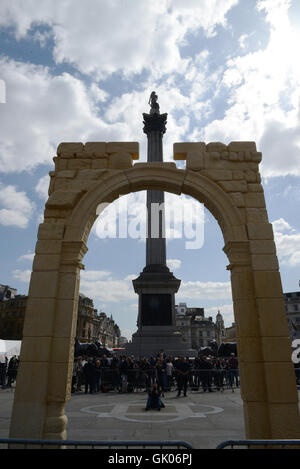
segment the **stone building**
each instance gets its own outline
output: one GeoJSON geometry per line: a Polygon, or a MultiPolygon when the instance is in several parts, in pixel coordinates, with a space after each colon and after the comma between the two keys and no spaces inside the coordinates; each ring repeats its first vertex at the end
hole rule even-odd
{"type": "Polygon", "coordinates": [[[97,337],[99,342],[104,346],[108,348],[113,348],[119,346],[119,339],[121,335],[120,329],[118,325],[114,321],[112,315],[109,317],[102,311],[94,320],[93,324],[95,337],[97,337]]]}
{"type": "MultiPolygon", "coordinates": [[[[94,306],[93,300],[80,293],[79,296],[76,335],[81,343],[98,341],[103,345],[109,348],[118,346],[118,342],[121,335],[119,327],[114,321],[112,317],[108,318],[104,312],[98,313],[94,306]]],[[[28,296],[24,295],[17,295],[17,290],[7,286],[0,285],[0,288],[5,286],[0,291],[4,299],[0,301],[0,338],[7,340],[22,340],[23,326],[28,296]],[[5,296],[8,290],[12,291],[8,298],[5,296]]]]}
{"type": "Polygon", "coordinates": [[[290,335],[291,340],[300,339],[300,291],[296,292],[284,293],[284,299],[287,317],[288,324],[290,335]]]}
{"type": "Polygon", "coordinates": [[[7,340],[22,340],[23,325],[27,300],[27,296],[23,295],[19,295],[15,294],[14,296],[8,299],[0,301],[0,338],[7,340]]]}
{"type": "Polygon", "coordinates": [[[175,306],[176,312],[176,327],[182,334],[184,339],[187,343],[189,348],[196,349],[196,350],[209,345],[211,341],[216,341],[219,346],[225,334],[224,323],[221,313],[219,311],[216,319],[216,323],[214,323],[212,317],[205,318],[204,308],[195,307],[191,308],[187,307],[186,303],[178,303],[180,304],[175,306]]]}
{"type": "Polygon", "coordinates": [[[1,285],[0,283],[0,301],[5,301],[15,297],[17,294],[17,290],[7,285],[1,285]]]}
{"type": "Polygon", "coordinates": [[[79,295],[78,308],[77,324],[76,335],[80,342],[92,342],[95,340],[94,325],[94,321],[97,316],[97,309],[94,308],[93,300],[80,293],[79,295]]]}

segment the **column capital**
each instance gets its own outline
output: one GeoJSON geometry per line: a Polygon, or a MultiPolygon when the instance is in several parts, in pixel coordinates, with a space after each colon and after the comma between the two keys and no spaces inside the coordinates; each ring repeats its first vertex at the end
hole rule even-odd
{"type": "Polygon", "coordinates": [[[234,266],[243,267],[251,267],[251,261],[249,241],[228,241],[224,247],[223,250],[231,263],[227,266],[227,270],[232,270],[234,266]]]}
{"type": "Polygon", "coordinates": [[[163,135],[166,131],[167,113],[163,114],[156,114],[156,113],[151,115],[146,113],[143,113],[143,119],[144,127],[143,129],[144,133],[148,134],[153,131],[159,131],[163,135]]]}
{"type": "Polygon", "coordinates": [[[84,270],[84,266],[81,262],[88,249],[86,245],[83,241],[62,241],[61,262],[61,266],[74,266],[84,270]]]}

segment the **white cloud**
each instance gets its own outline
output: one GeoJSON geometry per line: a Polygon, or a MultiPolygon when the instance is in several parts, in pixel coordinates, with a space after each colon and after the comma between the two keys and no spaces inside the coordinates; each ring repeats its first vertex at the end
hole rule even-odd
{"type": "Polygon", "coordinates": [[[24,271],[17,269],[12,272],[13,277],[18,280],[25,283],[29,283],[31,274],[31,270],[28,269],[24,271]]]}
{"type": "Polygon", "coordinates": [[[274,237],[276,245],[278,258],[281,263],[290,267],[294,267],[300,264],[300,233],[291,227],[284,219],[280,218],[279,220],[272,222],[274,230],[274,237]]]}
{"type": "Polygon", "coordinates": [[[95,107],[95,88],[91,95],[89,89],[83,82],[67,73],[60,75],[52,76],[48,68],[1,58],[0,63],[0,73],[7,85],[7,102],[3,108],[3,118],[1,124],[0,160],[2,172],[17,172],[31,169],[40,164],[53,164],[52,159],[56,152],[56,148],[61,141],[102,141],[127,140],[127,125],[117,123],[109,126],[96,115],[101,110],[101,106],[95,107]]]}
{"type": "Polygon", "coordinates": [[[178,270],[181,266],[181,260],[177,259],[167,259],[167,265],[170,269],[172,271],[178,270]]]}
{"type": "Polygon", "coordinates": [[[53,0],[49,2],[41,0],[32,0],[25,5],[21,0],[3,0],[0,24],[15,27],[17,38],[29,36],[31,26],[47,25],[51,31],[35,34],[34,38],[45,43],[51,32],[54,43],[53,56],[57,63],[69,62],[83,73],[105,76],[120,71],[126,75],[142,72],[145,68],[158,76],[180,69],[183,71],[185,61],[180,56],[179,45],[184,43],[186,35],[202,28],[206,36],[213,36],[217,25],[226,26],[226,15],[231,8],[238,3],[238,0],[187,0],[183,2],[176,0],[144,0],[125,2],[121,0],[107,1],[89,0],[88,9],[84,2],[67,0],[53,0]]]}
{"type": "Polygon", "coordinates": [[[231,286],[230,282],[211,282],[191,281],[186,282],[182,282],[179,290],[177,294],[177,298],[184,299],[189,299],[202,301],[205,300],[214,300],[227,299],[232,298],[231,291],[231,286]]]}
{"type": "Polygon", "coordinates": [[[273,228],[275,232],[291,231],[295,231],[290,225],[287,221],[282,218],[279,219],[272,222],[273,228]]]}
{"type": "MultiPolygon", "coordinates": [[[[257,7],[261,14],[265,14],[270,32],[269,42],[265,48],[240,56],[231,56],[227,61],[220,92],[225,90],[229,95],[227,108],[222,119],[217,119],[209,123],[202,132],[196,131],[192,134],[195,139],[200,136],[206,141],[223,141],[227,143],[234,140],[253,140],[257,142],[259,151],[263,152],[261,171],[265,177],[280,176],[289,174],[300,175],[300,167],[298,163],[298,157],[300,149],[300,68],[299,61],[296,60],[300,35],[299,31],[293,29],[288,17],[288,9],[291,4],[290,0],[266,0],[257,2],[257,7]]],[[[246,37],[242,35],[240,39],[242,44],[246,37]]]]}
{"type": "Polygon", "coordinates": [[[48,192],[50,180],[49,175],[46,175],[39,179],[39,180],[35,188],[35,190],[39,197],[44,201],[46,201],[48,198],[48,192]]]}
{"type": "Polygon", "coordinates": [[[34,203],[29,199],[24,191],[18,191],[15,186],[11,185],[6,186],[0,182],[0,208],[0,224],[4,226],[15,226],[19,228],[26,228],[30,219],[34,213],[35,207],[34,203]]]}
{"type": "Polygon", "coordinates": [[[33,253],[28,253],[23,255],[18,258],[18,261],[33,261],[34,257],[35,254],[33,253]]]}
{"type": "Polygon", "coordinates": [[[80,290],[85,295],[102,303],[107,302],[115,303],[128,300],[133,300],[137,297],[133,289],[131,277],[129,276],[123,279],[114,278],[109,272],[97,271],[85,271],[81,273],[80,290]]]}

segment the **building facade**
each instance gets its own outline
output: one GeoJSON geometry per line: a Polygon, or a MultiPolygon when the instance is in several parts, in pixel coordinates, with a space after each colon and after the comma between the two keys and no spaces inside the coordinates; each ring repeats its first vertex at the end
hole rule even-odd
{"type": "Polygon", "coordinates": [[[284,298],[286,311],[289,330],[291,340],[300,339],[300,291],[296,292],[284,293],[284,298]]]}
{"type": "MultiPolygon", "coordinates": [[[[98,341],[104,346],[108,348],[118,347],[119,343],[119,339],[121,335],[119,327],[114,321],[111,315],[110,319],[104,312],[98,313],[94,306],[93,300],[80,293],[79,295],[76,336],[80,342],[87,343],[98,341]]],[[[0,302],[0,338],[7,340],[22,340],[23,326],[28,296],[24,295],[17,295],[17,290],[5,285],[0,285],[0,293],[3,298],[0,302]]]]}
{"type": "Polygon", "coordinates": [[[188,345],[188,347],[193,349],[198,350],[202,347],[208,347],[212,341],[216,341],[218,345],[220,345],[225,335],[225,331],[223,318],[220,312],[218,312],[215,323],[211,317],[206,318],[204,312],[204,308],[193,307],[189,308],[186,303],[180,303],[175,307],[176,311],[176,324],[177,330],[181,332],[185,341],[188,345]]]}

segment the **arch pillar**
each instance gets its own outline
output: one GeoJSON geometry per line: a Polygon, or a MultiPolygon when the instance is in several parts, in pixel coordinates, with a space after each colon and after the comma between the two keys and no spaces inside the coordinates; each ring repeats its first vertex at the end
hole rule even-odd
{"type": "Polygon", "coordinates": [[[225,245],[224,250],[230,261],[228,268],[231,272],[232,293],[236,326],[241,392],[243,401],[246,439],[268,439],[295,438],[299,432],[298,398],[294,370],[291,360],[291,349],[278,264],[273,242],[268,242],[269,248],[269,255],[265,240],[257,240],[254,244],[252,240],[244,242],[229,242],[225,245]]]}
{"type": "Polygon", "coordinates": [[[81,262],[87,248],[84,242],[68,242],[55,238],[59,230],[63,236],[64,229],[58,230],[57,224],[45,223],[40,225],[39,237],[44,238],[42,233],[47,232],[47,240],[38,238],[31,279],[27,307],[24,324],[20,366],[18,372],[18,381],[15,393],[13,410],[11,418],[10,433],[10,438],[21,438],[42,439],[66,439],[67,418],[64,411],[66,401],[70,398],[78,304],[80,271],[83,267],[81,262]]]}

